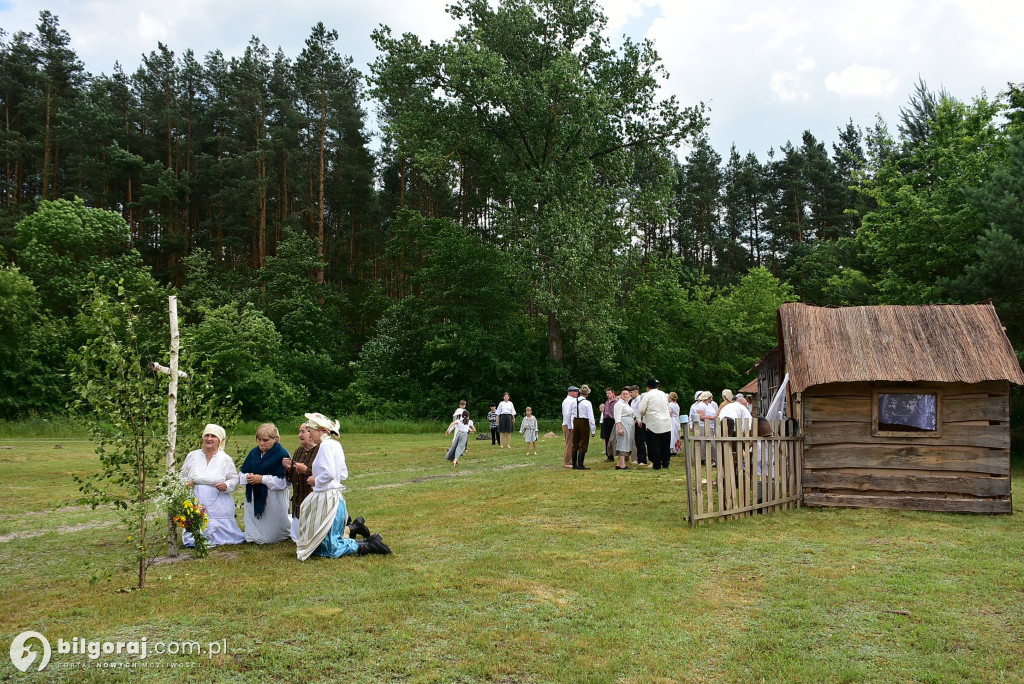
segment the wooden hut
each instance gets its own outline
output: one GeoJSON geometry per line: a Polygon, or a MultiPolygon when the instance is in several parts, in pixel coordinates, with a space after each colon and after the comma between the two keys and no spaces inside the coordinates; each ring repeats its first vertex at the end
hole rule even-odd
{"type": "Polygon", "coordinates": [[[738,392],[748,398],[749,403],[749,408],[755,415],[759,415],[759,380],[756,376],[755,378],[739,389],[738,392]]]}
{"type": "Polygon", "coordinates": [[[848,506],[1011,514],[1009,383],[1024,384],[1024,374],[991,303],[972,305],[886,306],[824,308],[792,303],[780,306],[777,319],[779,348],[757,364],[762,393],[788,372],[788,413],[799,421],[804,436],[803,477],[804,504],[814,506],[848,506]]]}

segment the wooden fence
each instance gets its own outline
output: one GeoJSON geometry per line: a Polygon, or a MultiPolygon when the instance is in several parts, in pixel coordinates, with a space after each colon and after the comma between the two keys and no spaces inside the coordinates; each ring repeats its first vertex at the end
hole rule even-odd
{"type": "Polygon", "coordinates": [[[773,435],[758,437],[755,428],[739,425],[731,437],[725,420],[716,420],[697,425],[694,433],[684,424],[683,429],[686,434],[685,459],[689,521],[691,528],[701,521],[712,521],[719,517],[734,518],[800,506],[802,497],[802,435],[785,435],[785,424],[782,420],[770,423],[773,435]]]}

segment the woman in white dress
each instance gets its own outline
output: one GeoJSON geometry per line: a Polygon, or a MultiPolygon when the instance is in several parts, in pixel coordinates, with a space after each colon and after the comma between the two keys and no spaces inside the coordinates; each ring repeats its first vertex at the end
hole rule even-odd
{"type": "MultiPolygon", "coordinates": [[[[235,519],[235,505],[232,495],[238,484],[238,475],[233,460],[221,449],[227,435],[221,426],[209,423],[203,430],[203,449],[193,451],[188,454],[179,474],[180,478],[194,488],[194,494],[199,503],[206,508],[208,523],[204,533],[210,547],[219,545],[244,543],[245,538],[235,519]]],[[[187,546],[194,546],[194,538],[189,532],[183,532],[183,543],[187,546]]]]}
{"type": "Polygon", "coordinates": [[[283,541],[290,538],[290,525],[288,511],[289,496],[287,474],[282,460],[289,457],[287,450],[281,445],[279,431],[273,423],[263,423],[256,431],[257,446],[251,450],[243,464],[239,476],[240,482],[245,484],[244,516],[246,541],[262,544],[283,541]]]}
{"type": "Polygon", "coordinates": [[[676,392],[669,393],[669,411],[671,423],[670,436],[670,454],[675,455],[679,450],[676,445],[680,442],[681,433],[680,432],[680,407],[678,403],[678,396],[676,392]]]}
{"type": "Polygon", "coordinates": [[[623,388],[620,393],[619,398],[614,407],[614,414],[615,426],[613,436],[615,440],[615,449],[617,457],[617,463],[614,469],[623,470],[630,469],[626,463],[632,452],[635,438],[635,413],[630,404],[631,394],[629,388],[623,388]]]}

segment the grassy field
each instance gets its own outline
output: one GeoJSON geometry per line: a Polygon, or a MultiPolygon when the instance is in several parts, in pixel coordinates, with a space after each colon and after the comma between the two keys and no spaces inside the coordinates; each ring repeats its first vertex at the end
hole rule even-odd
{"type": "MultiPolygon", "coordinates": [[[[610,682],[1024,682],[1024,472],[1014,469],[1014,516],[983,516],[868,510],[803,509],[689,530],[685,522],[684,470],[616,472],[597,457],[588,473],[562,469],[560,439],[541,440],[540,456],[525,456],[518,435],[511,452],[475,440],[455,471],[442,458],[450,440],[439,433],[418,435],[347,434],[342,437],[351,474],[346,501],[392,547],[394,555],[296,561],[293,545],[217,547],[206,560],[153,565],[144,591],[133,591],[124,532],[113,512],[61,506],[76,495],[70,473],[89,473],[97,462],[87,441],[0,438],[4,491],[0,504],[1,631],[5,648],[25,629],[46,635],[55,652],[46,671],[21,673],[3,656],[0,676],[11,681],[79,681],[610,682]],[[221,643],[221,654],[88,657],[57,652],[57,639],[124,641],[221,643]],[[111,581],[89,582],[114,568],[111,581]]],[[[240,457],[251,439],[229,441],[229,453],[240,457]]]]}

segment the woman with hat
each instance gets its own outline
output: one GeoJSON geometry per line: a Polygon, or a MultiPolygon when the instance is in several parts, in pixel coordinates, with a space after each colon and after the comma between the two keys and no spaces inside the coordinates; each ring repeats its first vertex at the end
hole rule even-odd
{"type": "MultiPolygon", "coordinates": [[[[715,436],[715,420],[718,414],[718,408],[712,399],[712,392],[704,390],[698,396],[698,404],[696,412],[696,421],[695,436],[708,438],[715,436]]],[[[702,454],[702,462],[707,462],[706,451],[707,444],[704,440],[698,443],[702,454]]],[[[712,452],[712,463],[715,459],[712,452]]]]}
{"type": "MultiPolygon", "coordinates": [[[[222,450],[227,435],[221,426],[209,423],[203,430],[203,447],[188,454],[178,476],[189,485],[194,487],[194,494],[199,503],[206,508],[208,523],[204,534],[210,546],[243,543],[245,538],[235,519],[235,505],[232,494],[240,481],[233,460],[222,450]]],[[[191,547],[195,541],[190,533],[183,532],[183,544],[191,547]]]]}
{"type": "Polygon", "coordinates": [[[373,534],[367,539],[356,541],[348,536],[346,524],[348,520],[346,503],[342,494],[345,487],[341,482],[349,477],[343,447],[333,437],[339,434],[340,424],[319,413],[308,413],[304,415],[316,428],[316,440],[320,445],[307,482],[312,486],[312,491],[303,502],[300,511],[299,538],[296,549],[298,559],[303,561],[313,555],[335,558],[347,555],[390,554],[390,549],[383,543],[379,534],[373,534]]]}

